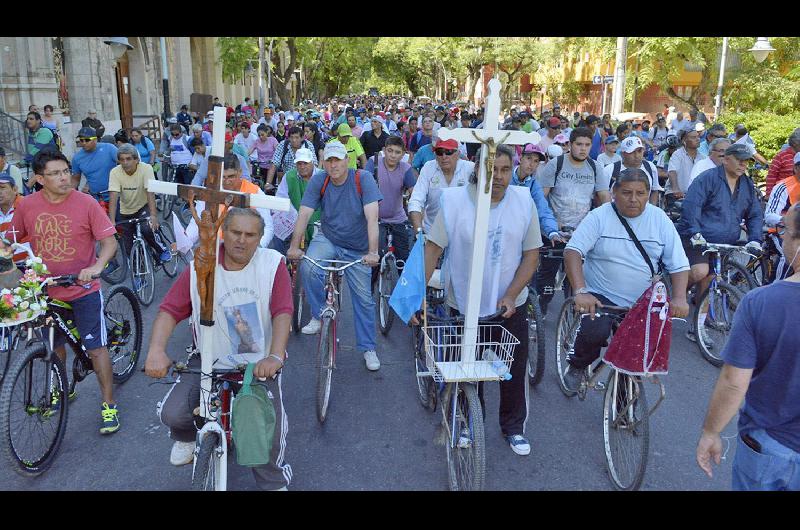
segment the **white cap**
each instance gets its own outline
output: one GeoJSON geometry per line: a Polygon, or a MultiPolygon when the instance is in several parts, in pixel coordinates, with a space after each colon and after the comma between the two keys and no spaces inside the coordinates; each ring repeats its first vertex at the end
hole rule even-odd
{"type": "Polygon", "coordinates": [[[695,124],[695,131],[700,132],[704,131],[705,129],[705,125],[701,122],[699,122],[695,124]]]}
{"type": "Polygon", "coordinates": [[[341,143],[337,139],[326,144],[323,155],[323,159],[326,160],[333,157],[343,160],[348,158],[346,147],[341,143]]]}
{"type": "Polygon", "coordinates": [[[621,141],[621,150],[626,153],[631,153],[637,149],[644,147],[641,140],[638,136],[630,136],[621,141]]]}
{"type": "Polygon", "coordinates": [[[313,159],[312,152],[307,148],[303,147],[303,148],[298,149],[295,153],[294,159],[295,163],[298,162],[302,162],[313,163],[313,159]]]}
{"type": "Polygon", "coordinates": [[[793,161],[795,165],[800,164],[800,152],[799,152],[795,154],[793,161]]]}
{"type": "Polygon", "coordinates": [[[561,155],[565,153],[564,152],[561,146],[553,144],[551,144],[547,149],[547,153],[548,157],[552,159],[561,155]]]}

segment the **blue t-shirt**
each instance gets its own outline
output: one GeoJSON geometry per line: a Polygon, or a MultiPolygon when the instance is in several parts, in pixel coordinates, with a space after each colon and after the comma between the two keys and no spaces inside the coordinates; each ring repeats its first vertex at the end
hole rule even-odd
{"type": "Polygon", "coordinates": [[[133,144],[139,153],[141,162],[149,163],[150,159],[150,152],[154,150],[155,148],[152,142],[148,137],[142,136],[140,143],[133,144]]]}
{"type": "Polygon", "coordinates": [[[319,195],[327,174],[325,171],[319,171],[312,176],[301,201],[301,205],[316,209],[321,206],[322,233],[335,246],[357,251],[368,252],[369,246],[366,218],[363,209],[364,205],[379,201],[383,199],[373,175],[361,169],[359,177],[362,195],[359,196],[355,182],[355,170],[349,169],[347,180],[340,186],[336,186],[330,179],[322,199],[319,195]]]}
{"type": "Polygon", "coordinates": [[[800,452],[800,327],[796,316],[800,313],[800,284],[786,281],[778,281],[770,285],[752,290],[745,295],[736,310],[731,334],[721,354],[725,363],[738,368],[754,370],[739,417],[738,428],[741,432],[762,428],[773,438],[796,452],[800,452]]]}
{"type": "Polygon", "coordinates": [[[431,160],[435,160],[436,156],[433,150],[433,146],[432,142],[422,146],[415,154],[412,163],[412,167],[419,173],[424,164],[431,160]]]}
{"type": "Polygon", "coordinates": [[[100,194],[104,200],[108,200],[108,188],[110,171],[118,165],[117,156],[118,149],[114,144],[106,143],[98,143],[94,151],[88,152],[82,149],[75,154],[72,161],[72,172],[77,175],[84,174],[92,194],[100,194]]]}

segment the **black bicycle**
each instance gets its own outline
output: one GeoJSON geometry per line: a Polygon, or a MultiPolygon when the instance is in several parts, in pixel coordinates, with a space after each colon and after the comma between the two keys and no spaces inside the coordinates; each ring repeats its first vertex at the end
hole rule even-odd
{"type": "MultiPolygon", "coordinates": [[[[30,339],[8,371],[0,391],[0,444],[10,467],[23,476],[36,476],[47,470],[54,461],[66,430],[69,399],[78,383],[87,377],[94,369],[76,326],[72,305],[66,302],[50,299],[47,303],[47,309],[21,325],[30,339]],[[65,364],[53,350],[53,341],[56,327],[63,332],[75,354],[72,369],[72,382],[68,380],[65,364]]],[[[134,294],[128,287],[117,285],[110,290],[103,303],[104,327],[115,383],[122,384],[132,376],[140,355],[142,336],[142,321],[141,310],[134,294]]],[[[79,284],[77,274],[47,278],[42,284],[43,291],[50,285],[69,286],[79,284]]]]}

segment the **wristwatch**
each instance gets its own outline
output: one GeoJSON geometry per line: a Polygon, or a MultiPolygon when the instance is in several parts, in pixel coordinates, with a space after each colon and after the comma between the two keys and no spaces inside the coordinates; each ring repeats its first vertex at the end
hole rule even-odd
{"type": "Polygon", "coordinates": [[[589,292],[587,288],[586,287],[582,287],[582,288],[575,290],[574,293],[575,295],[584,294],[588,294],[589,292]]]}

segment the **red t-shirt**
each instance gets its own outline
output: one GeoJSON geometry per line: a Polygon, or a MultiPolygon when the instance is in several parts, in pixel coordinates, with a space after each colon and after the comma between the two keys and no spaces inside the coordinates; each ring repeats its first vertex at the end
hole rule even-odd
{"type": "MultiPolygon", "coordinates": [[[[186,267],[166,295],[159,307],[160,310],[169,314],[178,322],[188,318],[192,312],[190,286],[190,275],[191,267],[186,267]]],[[[277,268],[273,282],[273,288],[270,301],[270,310],[272,319],[281,314],[293,314],[293,304],[290,278],[285,264],[282,260],[277,268]]],[[[221,243],[218,262],[223,268],[224,244],[221,243]]]]}
{"type": "MultiPolygon", "coordinates": [[[[23,198],[16,210],[11,224],[17,232],[18,241],[28,237],[34,253],[42,259],[52,275],[78,274],[81,270],[93,266],[97,261],[95,245],[97,241],[113,236],[117,232],[105,211],[94,198],[87,194],[72,190],[65,200],[57,204],[47,201],[43,192],[39,191],[23,198]]],[[[100,289],[100,280],[93,280],[90,288],[86,289],[79,285],[67,287],[51,286],[48,291],[49,296],[65,301],[72,301],[100,289]]]]}

